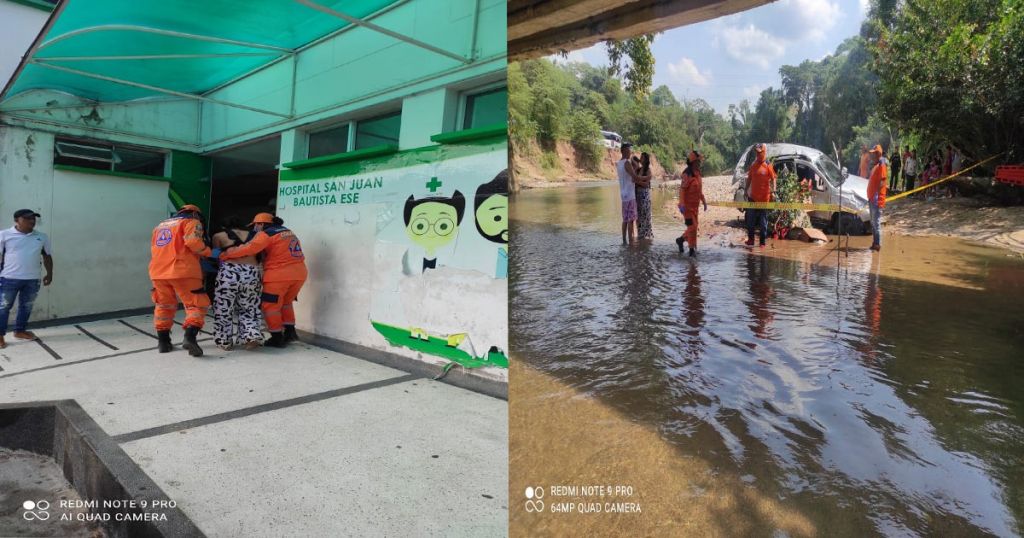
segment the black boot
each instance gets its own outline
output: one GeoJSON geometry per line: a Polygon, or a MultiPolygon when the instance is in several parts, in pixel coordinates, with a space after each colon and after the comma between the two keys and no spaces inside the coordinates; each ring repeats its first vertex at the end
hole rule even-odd
{"type": "Polygon", "coordinates": [[[682,253],[684,252],[684,248],[685,240],[683,237],[679,237],[675,239],[675,241],[679,249],[679,252],[682,253]]]}
{"type": "Polygon", "coordinates": [[[158,341],[158,349],[159,353],[165,353],[173,351],[173,345],[171,341],[170,334],[170,330],[164,331],[157,331],[158,341]]]}
{"type": "Polygon", "coordinates": [[[200,348],[196,339],[200,328],[194,327],[186,327],[184,339],[182,346],[187,350],[191,356],[198,357],[203,355],[203,350],[200,348]]]}
{"type": "Polygon", "coordinates": [[[294,325],[284,325],[283,339],[285,343],[292,342],[298,342],[299,338],[295,329],[294,325]]]}
{"type": "Polygon", "coordinates": [[[694,257],[696,256],[696,252],[695,248],[690,248],[689,251],[689,255],[690,257],[694,257]]]}
{"type": "Polygon", "coordinates": [[[266,346],[281,348],[285,347],[286,344],[284,338],[283,332],[272,332],[270,338],[263,344],[266,346]]]}

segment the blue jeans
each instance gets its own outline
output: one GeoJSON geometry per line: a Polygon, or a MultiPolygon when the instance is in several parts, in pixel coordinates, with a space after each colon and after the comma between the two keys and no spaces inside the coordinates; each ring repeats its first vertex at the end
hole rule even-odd
{"type": "Polygon", "coordinates": [[[872,202],[869,202],[870,214],[873,238],[873,245],[880,245],[881,232],[880,231],[880,221],[882,209],[878,207],[876,203],[872,202]]]}
{"type": "Polygon", "coordinates": [[[746,224],[748,232],[748,241],[752,242],[755,234],[755,228],[760,227],[759,241],[761,245],[765,244],[767,236],[768,224],[768,209],[747,209],[745,214],[746,224]]]}
{"type": "Polygon", "coordinates": [[[6,279],[0,277],[0,336],[6,335],[7,331],[10,312],[14,306],[16,297],[18,301],[18,308],[15,325],[15,332],[27,330],[28,322],[34,302],[40,289],[40,280],[6,279]]]}

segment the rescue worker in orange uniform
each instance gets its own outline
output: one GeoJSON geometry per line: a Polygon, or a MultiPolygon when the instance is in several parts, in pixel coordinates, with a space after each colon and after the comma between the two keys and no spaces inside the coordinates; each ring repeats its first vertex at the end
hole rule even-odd
{"type": "Polygon", "coordinates": [[[861,156],[859,164],[859,177],[867,177],[871,169],[871,156],[866,145],[862,145],[861,152],[861,156]]]}
{"type": "MultiPolygon", "coordinates": [[[[771,163],[766,160],[767,146],[761,142],[754,146],[756,158],[748,171],[746,185],[747,198],[754,202],[771,202],[773,193],[776,189],[776,173],[771,163]]],[[[755,228],[760,227],[760,248],[765,246],[768,230],[768,209],[753,209],[748,208],[745,212],[748,238],[745,244],[750,247],[754,245],[755,228]]]]}
{"type": "Polygon", "coordinates": [[[308,275],[300,242],[294,233],[283,225],[283,221],[268,213],[258,213],[250,224],[256,233],[249,242],[243,245],[231,248],[221,254],[219,259],[228,260],[263,253],[263,287],[261,308],[271,336],[266,345],[283,348],[287,342],[299,340],[295,329],[295,318],[293,303],[308,275]]]}
{"type": "Polygon", "coordinates": [[[877,145],[870,151],[874,165],[871,171],[867,189],[867,193],[871,219],[873,242],[870,249],[876,251],[880,250],[880,240],[881,236],[880,223],[881,214],[885,205],[887,190],[888,162],[884,157],[882,147],[877,145]]]}
{"type": "Polygon", "coordinates": [[[707,209],[707,204],[703,194],[701,166],[703,158],[695,149],[688,155],[687,166],[682,175],[679,196],[678,206],[683,216],[686,227],[683,235],[675,240],[681,253],[684,249],[684,243],[689,242],[689,256],[696,256],[699,204],[703,203],[705,213],[707,209]]]}
{"type": "Polygon", "coordinates": [[[149,266],[149,275],[153,283],[152,299],[155,305],[154,325],[158,335],[158,347],[160,354],[173,350],[170,335],[179,299],[186,309],[186,315],[184,323],[185,336],[182,345],[192,356],[202,356],[203,352],[197,342],[197,335],[204,325],[206,312],[211,302],[204,288],[203,275],[200,265],[200,258],[211,256],[211,249],[205,242],[200,209],[194,205],[185,205],[172,217],[163,221],[153,230],[151,244],[151,260],[149,266]]]}

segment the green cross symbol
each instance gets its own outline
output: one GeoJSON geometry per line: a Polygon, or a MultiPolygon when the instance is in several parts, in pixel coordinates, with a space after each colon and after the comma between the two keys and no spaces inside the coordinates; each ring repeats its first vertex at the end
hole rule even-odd
{"type": "Polygon", "coordinates": [[[438,181],[437,177],[432,177],[429,182],[426,183],[426,187],[428,187],[431,193],[435,193],[439,187],[440,187],[444,184],[442,182],[438,181]]]}

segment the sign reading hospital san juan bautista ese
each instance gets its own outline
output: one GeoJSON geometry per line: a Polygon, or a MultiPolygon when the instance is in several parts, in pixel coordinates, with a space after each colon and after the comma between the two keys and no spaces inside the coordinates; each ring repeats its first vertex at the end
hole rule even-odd
{"type": "Polygon", "coordinates": [[[364,177],[366,178],[336,179],[331,179],[309,183],[284,185],[279,188],[279,196],[285,201],[290,202],[290,207],[317,207],[360,203],[360,193],[367,190],[380,189],[384,186],[384,177],[364,177]]]}

